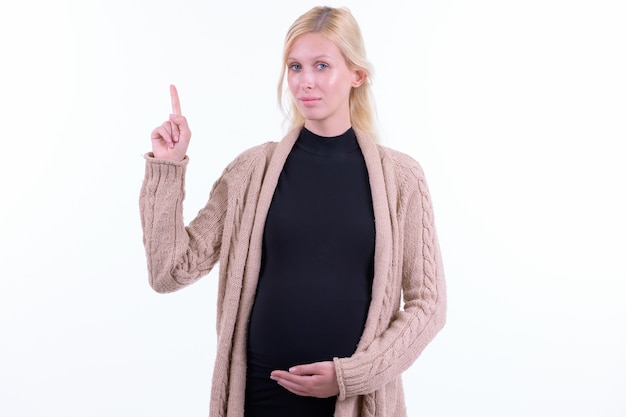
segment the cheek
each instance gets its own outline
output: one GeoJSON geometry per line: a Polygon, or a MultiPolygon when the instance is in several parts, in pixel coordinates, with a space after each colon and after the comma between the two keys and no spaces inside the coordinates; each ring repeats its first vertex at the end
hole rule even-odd
{"type": "Polygon", "coordinates": [[[334,73],[325,80],[326,88],[338,93],[340,92],[344,93],[347,91],[349,92],[351,88],[351,80],[348,79],[345,74],[338,73],[334,73]]]}
{"type": "Polygon", "coordinates": [[[298,83],[296,75],[290,72],[287,76],[287,81],[288,87],[291,93],[294,94],[298,87],[298,83]]]}
{"type": "Polygon", "coordinates": [[[344,90],[348,88],[352,87],[352,80],[349,73],[342,71],[335,71],[326,78],[326,85],[335,89],[344,90]]]}

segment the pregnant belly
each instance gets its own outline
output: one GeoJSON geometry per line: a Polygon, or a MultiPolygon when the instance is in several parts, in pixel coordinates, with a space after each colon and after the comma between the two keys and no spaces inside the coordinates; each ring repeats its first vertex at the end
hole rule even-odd
{"type": "Polygon", "coordinates": [[[331,360],[335,357],[346,357],[353,354],[363,331],[370,300],[367,291],[360,291],[354,288],[344,288],[340,285],[329,286],[316,281],[304,285],[300,281],[295,288],[291,288],[283,282],[280,289],[274,288],[270,285],[259,285],[249,324],[248,339],[248,359],[253,365],[271,370],[276,369],[286,369],[293,365],[331,360]]]}

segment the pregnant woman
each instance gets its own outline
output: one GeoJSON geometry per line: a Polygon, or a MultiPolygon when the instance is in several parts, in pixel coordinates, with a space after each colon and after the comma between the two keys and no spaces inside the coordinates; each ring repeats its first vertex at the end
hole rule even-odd
{"type": "Polygon", "coordinates": [[[185,287],[208,273],[219,261],[218,341],[211,394],[210,416],[249,417],[400,417],[406,415],[400,374],[412,364],[444,324],[446,312],[445,286],[430,197],[422,169],[412,157],[376,144],[369,92],[371,71],[357,22],[348,10],[318,6],[295,20],[285,39],[279,98],[286,80],[291,129],[281,141],[264,143],[244,152],[228,165],[213,187],[206,205],[187,227],[182,221],[182,209],[187,153],[191,133],[175,87],[170,88],[173,114],[152,132],[152,152],[146,155],[146,172],[140,199],[140,204],[150,283],[157,292],[170,292],[185,287]]]}

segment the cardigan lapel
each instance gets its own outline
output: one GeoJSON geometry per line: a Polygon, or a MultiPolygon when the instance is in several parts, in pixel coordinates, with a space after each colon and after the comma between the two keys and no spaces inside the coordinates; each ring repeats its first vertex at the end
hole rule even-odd
{"type": "Polygon", "coordinates": [[[250,241],[249,254],[258,255],[249,258],[244,281],[244,292],[248,286],[254,294],[260,270],[262,247],[262,239],[267,216],[275,191],[281,173],[287,158],[297,139],[301,129],[299,128],[291,131],[276,145],[269,162],[263,181],[259,195],[250,241]],[[246,283],[250,283],[249,287],[246,283]]]}
{"type": "Polygon", "coordinates": [[[379,330],[377,321],[380,315],[385,294],[385,285],[388,281],[388,275],[391,270],[392,258],[392,220],[390,216],[388,186],[385,181],[382,159],[378,147],[374,140],[363,132],[357,131],[356,136],[364,158],[368,173],[374,212],[376,237],[375,242],[374,269],[374,277],[372,287],[372,297],[363,334],[357,347],[357,351],[367,347],[376,336],[379,330]]]}

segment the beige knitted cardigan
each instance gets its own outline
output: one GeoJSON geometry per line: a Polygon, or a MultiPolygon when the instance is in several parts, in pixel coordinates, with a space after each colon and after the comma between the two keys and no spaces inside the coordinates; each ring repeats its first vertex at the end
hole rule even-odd
{"type": "MultiPolygon", "coordinates": [[[[244,412],[247,325],[253,303],[260,267],[263,230],[267,214],[282,167],[298,135],[298,131],[291,131],[280,143],[269,142],[244,152],[228,166],[213,187],[207,204],[186,228],[182,216],[186,161],[174,162],[146,157],[146,172],[140,198],[140,206],[150,283],[157,292],[172,292],[192,283],[208,272],[220,261],[217,323],[218,341],[211,392],[210,416],[242,417],[244,412]]],[[[375,264],[371,303],[365,327],[356,351],[350,358],[333,358],[340,390],[335,410],[336,417],[400,417],[406,415],[403,390],[400,376],[415,360],[444,324],[446,313],[446,293],[440,254],[434,226],[431,201],[423,173],[417,162],[403,154],[378,145],[364,134],[357,131],[357,138],[368,169],[376,225],[375,264]]]]}

